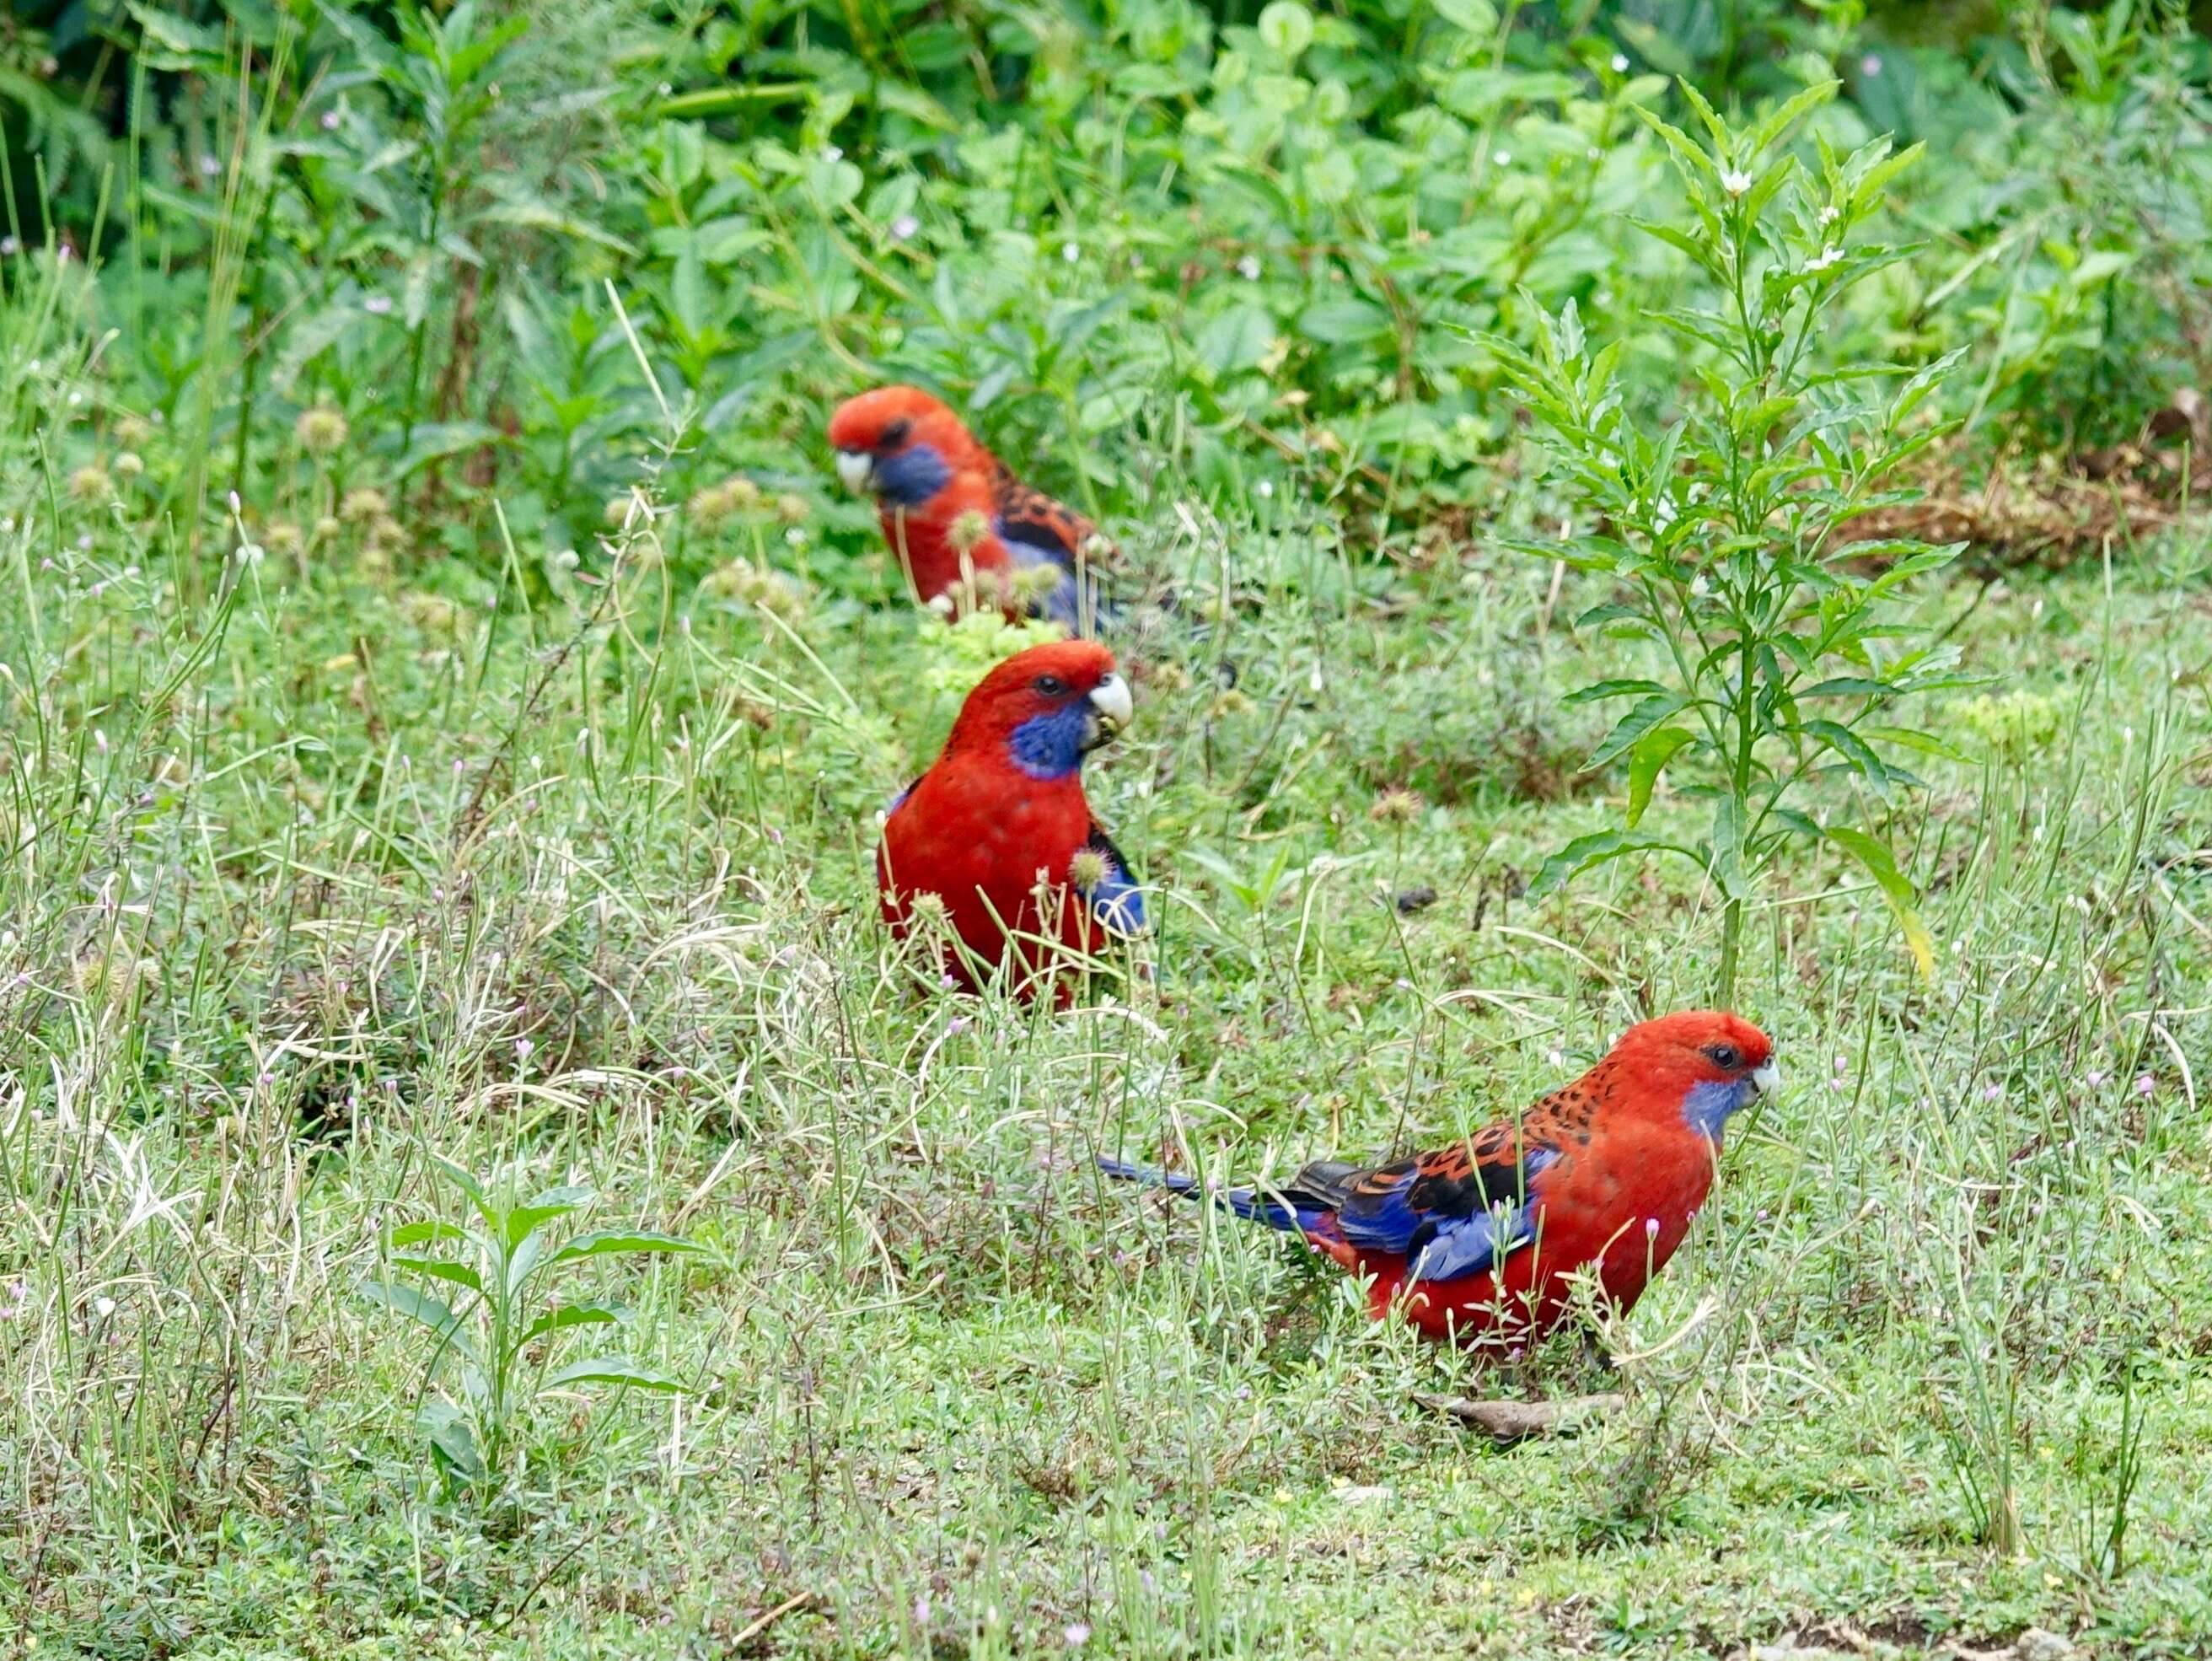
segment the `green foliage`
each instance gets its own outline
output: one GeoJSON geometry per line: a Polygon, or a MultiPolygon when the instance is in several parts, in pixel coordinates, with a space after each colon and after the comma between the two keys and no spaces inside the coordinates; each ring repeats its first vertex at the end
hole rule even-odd
{"type": "Polygon", "coordinates": [[[1551,434],[1562,472],[1595,528],[1564,542],[1523,545],[1611,579],[1615,596],[1583,613],[1577,625],[1659,648],[1662,677],[1609,678],[1581,689],[1574,700],[1629,702],[1586,765],[1627,764],[1630,790],[1622,828],[1576,839],[1545,865],[1540,891],[1599,863],[1632,855],[1670,851],[1696,861],[1723,899],[1723,934],[1716,995],[1733,1001],[1743,910],[1784,843],[1796,836],[1826,840],[1861,865],[1893,908],[1923,974],[1930,966],[1925,931],[1893,855],[1871,830],[1896,794],[1919,783],[1899,753],[1942,751],[1941,741],[1892,717],[1899,701],[1957,684],[1956,654],[1904,620],[1899,591],[1956,553],[1905,540],[1845,545],[1837,533],[1855,514],[1899,500],[1884,484],[1942,430],[1918,415],[1948,363],[1903,376],[1879,364],[1819,365],[1813,343],[1853,287],[1905,256],[1901,250],[1854,237],[1881,209],[1888,184],[1915,158],[1878,142],[1841,157],[1820,141],[1816,173],[1802,169],[1784,139],[1832,90],[1811,88],[1749,127],[1732,130],[1687,86],[1703,137],[1650,119],[1674,156],[1694,223],[1644,227],[1698,265],[1721,303],[1663,313],[1664,326],[1706,354],[1694,371],[1701,393],[1663,433],[1651,433],[1617,386],[1620,344],[1593,350],[1571,306],[1555,321],[1538,312],[1535,352],[1494,343],[1509,376],[1551,434]],[[1701,761],[1698,790],[1711,800],[1708,835],[1692,846],[1644,828],[1644,818],[1662,775],[1701,761]],[[1796,799],[1824,777],[1849,780],[1824,815],[1808,815],[1796,799]]]}
{"type": "Polygon", "coordinates": [[[701,1248],[688,1239],[646,1229],[611,1230],[556,1238],[552,1226],[592,1203],[593,1189],[574,1184],[550,1188],[518,1201],[447,1160],[434,1159],[434,1165],[468,1202],[473,1222],[426,1220],[395,1226],[386,1236],[389,1267],[421,1277],[424,1285],[377,1277],[361,1283],[361,1297],[408,1318],[431,1335],[428,1382],[450,1367],[460,1381],[460,1401],[441,1395],[421,1409],[421,1421],[431,1457],[450,1487],[505,1482],[514,1439],[538,1396],[556,1390],[607,1384],[661,1392],[678,1392],[682,1383],[665,1372],[611,1350],[553,1366],[550,1355],[563,1336],[583,1329],[623,1328],[633,1317],[621,1304],[553,1299],[545,1284],[566,1267],[616,1256],[696,1252],[701,1248]],[[434,1250],[440,1247],[466,1248],[459,1256],[434,1250]]]}

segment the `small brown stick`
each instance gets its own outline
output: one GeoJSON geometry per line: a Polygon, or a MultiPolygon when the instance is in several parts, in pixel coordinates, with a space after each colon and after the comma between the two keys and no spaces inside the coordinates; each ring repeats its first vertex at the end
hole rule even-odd
{"type": "Polygon", "coordinates": [[[1469,1427],[1481,1431],[1500,1444],[1510,1445],[1534,1436],[1567,1433],[1577,1428],[1583,1421],[1620,1409],[1626,1405],[1626,1396],[1620,1393],[1602,1393],[1539,1402],[1506,1399],[1482,1400],[1416,1391],[1414,1399],[1425,1407],[1449,1414],[1469,1427]]]}
{"type": "Polygon", "coordinates": [[[733,1652],[743,1648],[748,1642],[762,1634],[784,1616],[803,1605],[813,1603],[817,1595],[811,1591],[800,1591],[763,1614],[732,1637],[729,1642],[729,1648],[733,1652]]]}

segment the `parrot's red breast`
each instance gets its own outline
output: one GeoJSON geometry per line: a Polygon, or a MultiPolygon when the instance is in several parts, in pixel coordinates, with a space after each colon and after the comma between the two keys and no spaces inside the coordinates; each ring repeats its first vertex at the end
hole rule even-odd
{"type": "Polygon", "coordinates": [[[967,697],[941,755],[894,806],[885,822],[877,863],[883,914],[896,935],[904,939],[935,910],[922,897],[933,895],[951,936],[944,967],[957,982],[972,988],[1004,968],[1025,996],[1049,982],[1064,999],[1068,990],[1060,970],[1095,958],[1109,941],[1142,931],[1145,906],[1127,861],[1095,821],[1079,774],[1083,756],[1128,722],[1133,703],[1109,650],[1093,642],[1073,639],[1031,648],[996,666],[967,697]]]}

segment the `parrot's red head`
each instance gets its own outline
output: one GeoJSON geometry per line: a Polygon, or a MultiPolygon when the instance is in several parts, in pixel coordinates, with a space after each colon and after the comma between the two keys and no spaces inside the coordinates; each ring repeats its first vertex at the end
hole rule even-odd
{"type": "Polygon", "coordinates": [[[890,503],[913,508],[933,498],[957,475],[985,469],[990,459],[952,410],[920,388],[891,385],[848,399],[833,415],[828,430],[841,479],[852,490],[871,491],[890,503]]]}
{"type": "Polygon", "coordinates": [[[1656,1112],[1680,1114],[1694,1129],[1717,1140],[1726,1118],[1780,1082],[1771,1041],[1759,1029],[1730,1012],[1702,1010],[1675,1013],[1632,1027],[1620,1040],[1599,1067],[1626,1077],[1637,1099],[1656,1112]]]}
{"type": "Polygon", "coordinates": [[[1109,649],[1091,641],[1067,639],[1029,648],[995,666],[968,696],[946,745],[947,757],[957,752],[999,754],[1031,778],[1048,781],[1071,776],[1079,769],[1082,756],[1126,727],[1133,715],[1133,697],[1109,649]]]}

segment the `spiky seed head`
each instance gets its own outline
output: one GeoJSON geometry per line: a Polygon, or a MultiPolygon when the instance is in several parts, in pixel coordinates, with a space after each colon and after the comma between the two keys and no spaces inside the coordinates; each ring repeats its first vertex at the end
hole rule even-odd
{"type": "Polygon", "coordinates": [[[709,534],[718,530],[732,518],[736,509],[727,486],[710,486],[696,492],[686,504],[685,515],[696,529],[709,534]]]}
{"type": "Polygon", "coordinates": [[[155,427],[142,417],[127,415],[117,423],[114,431],[117,441],[125,446],[134,448],[143,447],[150,443],[155,434],[155,427]]]}
{"type": "Polygon", "coordinates": [[[367,532],[367,545],[376,551],[387,552],[402,545],[405,540],[404,527],[395,519],[386,515],[375,518],[368,526],[367,532]]]}
{"type": "Polygon", "coordinates": [[[303,545],[299,526],[290,522],[278,522],[267,526],[261,538],[264,545],[270,553],[281,555],[295,555],[303,545]]]}
{"type": "Polygon", "coordinates": [[[1401,788],[1393,788],[1383,792],[1373,803],[1369,810],[1370,818],[1381,824],[1403,825],[1417,820],[1425,809],[1425,802],[1418,793],[1401,788]]]}
{"type": "Polygon", "coordinates": [[[135,479],[143,475],[145,469],[144,460],[136,452],[127,450],[117,454],[112,464],[112,471],[117,477],[128,480],[135,479]]]}
{"type": "Polygon", "coordinates": [[[449,636],[457,632],[461,620],[460,608],[453,601],[441,595],[417,592],[401,596],[399,609],[404,618],[427,634],[449,636]]]}
{"type": "Polygon", "coordinates": [[[1046,599],[1058,591],[1063,580],[1063,574],[1059,567],[1049,564],[1040,564],[1018,569],[1013,575],[1013,594],[1017,599],[1026,602],[1046,599]]]}
{"type": "Polygon", "coordinates": [[[1216,719],[1247,713],[1254,707],[1251,697],[1239,690],[1232,688],[1222,691],[1213,701],[1211,712],[1216,719]]]}
{"type": "Polygon", "coordinates": [[[1086,848],[1077,852],[1071,859],[1068,873],[1069,885],[1080,893],[1090,894],[1106,880],[1110,872],[1106,856],[1097,849],[1086,848]]]}
{"type": "Polygon", "coordinates": [[[726,481],[722,487],[733,513],[750,512],[759,508],[764,495],[757,484],[749,478],[737,474],[726,481]]]}
{"type": "Polygon", "coordinates": [[[339,535],[342,528],[341,522],[337,517],[326,514],[319,517],[315,520],[313,528],[313,540],[318,544],[331,540],[339,535]]]}
{"type": "Polygon", "coordinates": [[[943,897],[935,891],[925,891],[910,895],[908,902],[908,913],[915,922],[934,927],[950,923],[950,910],[943,897]]]}
{"type": "Polygon", "coordinates": [[[80,467],[70,475],[68,485],[70,495],[80,502],[93,502],[104,501],[109,496],[112,488],[110,475],[104,466],[94,462],[80,467]]]}
{"type": "Polygon", "coordinates": [[[318,405],[301,413],[295,423],[295,436],[303,449],[314,455],[326,455],[335,453],[345,444],[349,435],[349,426],[342,412],[331,405],[318,405]]]}
{"type": "Polygon", "coordinates": [[[802,524],[812,516],[812,505],[805,496],[794,493],[784,493],[776,497],[775,506],[777,519],[787,525],[802,524]]]}
{"type": "Polygon", "coordinates": [[[981,510],[970,508],[956,516],[947,532],[949,541],[954,549],[963,554],[969,553],[984,541],[990,533],[989,518],[981,510]]]}
{"type": "Polygon", "coordinates": [[[349,523],[368,523],[386,515],[389,513],[388,501],[381,491],[373,487],[362,486],[348,490],[339,503],[338,518],[349,523]]]}

